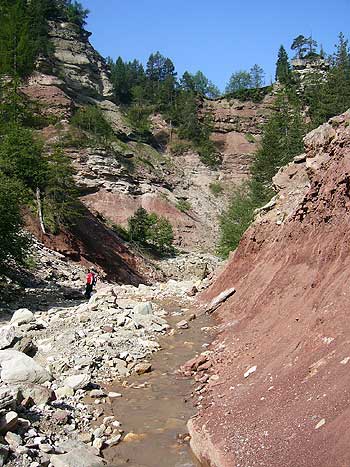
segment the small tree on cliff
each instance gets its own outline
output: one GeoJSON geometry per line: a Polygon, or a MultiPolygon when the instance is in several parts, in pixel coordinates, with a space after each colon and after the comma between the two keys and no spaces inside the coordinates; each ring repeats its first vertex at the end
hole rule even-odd
{"type": "Polygon", "coordinates": [[[238,91],[242,91],[242,90],[251,88],[251,76],[249,72],[241,70],[232,74],[228,83],[224,91],[228,94],[234,93],[238,91]]]}
{"type": "Polygon", "coordinates": [[[280,83],[287,84],[290,82],[291,78],[291,70],[287,53],[283,45],[281,45],[278,53],[278,57],[276,65],[276,72],[275,77],[280,83]]]}
{"type": "Polygon", "coordinates": [[[66,6],[66,10],[67,20],[76,24],[80,27],[82,28],[86,25],[86,21],[89,14],[89,10],[84,8],[80,2],[76,1],[70,2],[72,1],[68,1],[66,6]]]}
{"type": "Polygon", "coordinates": [[[254,88],[259,88],[263,87],[265,78],[265,74],[263,68],[257,64],[255,64],[250,70],[251,83],[251,87],[254,88]]]}
{"type": "Polygon", "coordinates": [[[133,216],[128,219],[128,229],[131,241],[142,242],[146,242],[147,238],[147,230],[149,226],[149,220],[147,211],[143,207],[139,207],[135,212],[133,216]]]}
{"type": "Polygon", "coordinates": [[[155,247],[159,251],[162,253],[165,253],[172,250],[172,246],[174,239],[174,235],[172,226],[166,218],[162,216],[158,216],[154,213],[149,214],[149,226],[147,230],[147,241],[155,247]]]}
{"type": "Polygon", "coordinates": [[[134,215],[128,219],[128,230],[130,239],[144,246],[150,246],[155,249],[161,254],[170,253],[174,250],[172,246],[174,238],[173,229],[171,223],[166,218],[153,213],[148,213],[144,208],[140,207],[136,211],[134,215]]]}
{"type": "Polygon", "coordinates": [[[307,38],[306,37],[302,35],[298,35],[293,41],[291,47],[292,50],[296,51],[296,58],[302,59],[305,55],[308,50],[307,38]]]}
{"type": "Polygon", "coordinates": [[[44,222],[51,232],[55,234],[59,232],[62,227],[73,224],[77,218],[81,216],[81,209],[78,200],[78,192],[73,177],[73,170],[70,159],[64,155],[63,150],[57,149],[49,158],[45,189],[43,202],[44,208],[44,222]]]}

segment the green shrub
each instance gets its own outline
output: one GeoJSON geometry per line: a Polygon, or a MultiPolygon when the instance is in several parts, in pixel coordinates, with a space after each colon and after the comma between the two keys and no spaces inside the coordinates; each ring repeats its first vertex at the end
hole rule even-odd
{"type": "Polygon", "coordinates": [[[195,148],[199,155],[201,162],[211,168],[216,169],[219,167],[222,161],[220,155],[216,150],[214,143],[208,139],[207,140],[203,139],[195,148]]]}
{"type": "Polygon", "coordinates": [[[94,143],[93,141],[85,132],[78,128],[74,127],[70,127],[69,131],[63,134],[60,140],[61,145],[66,148],[79,148],[77,149],[85,148],[94,143]]]}
{"type": "Polygon", "coordinates": [[[212,182],[211,184],[210,182],[209,188],[212,193],[214,196],[218,196],[223,193],[224,190],[220,182],[212,182]]]}
{"type": "Polygon", "coordinates": [[[168,254],[173,252],[173,245],[174,237],[172,225],[167,219],[154,213],[148,213],[144,208],[140,207],[136,211],[134,215],[128,219],[128,232],[130,240],[135,242],[143,246],[147,246],[153,248],[159,253],[164,254],[168,254]]]}
{"type": "Polygon", "coordinates": [[[242,101],[246,101],[251,100],[254,102],[260,102],[264,99],[266,95],[272,92],[273,88],[272,86],[268,86],[261,88],[243,89],[230,93],[223,97],[238,99],[242,101]]]}
{"type": "Polygon", "coordinates": [[[236,249],[244,232],[250,225],[254,217],[254,211],[257,207],[250,194],[250,188],[248,184],[244,184],[234,190],[228,208],[223,212],[220,218],[220,238],[218,252],[223,258],[227,257],[230,251],[236,249]]]}
{"type": "Polygon", "coordinates": [[[176,156],[180,156],[184,154],[191,149],[192,149],[192,144],[187,141],[179,140],[173,142],[169,145],[169,149],[172,155],[176,156]]]}
{"type": "Polygon", "coordinates": [[[109,122],[105,118],[100,108],[96,106],[90,105],[85,107],[78,109],[74,115],[71,120],[72,125],[91,134],[96,140],[101,141],[106,141],[110,140],[113,136],[113,131],[109,122]]]}
{"type": "Polygon", "coordinates": [[[184,213],[188,212],[191,208],[192,207],[189,201],[184,199],[181,199],[177,202],[176,207],[179,211],[180,211],[184,213]]]}
{"type": "Polygon", "coordinates": [[[130,241],[130,235],[128,229],[119,224],[113,223],[109,225],[110,229],[114,231],[117,235],[125,241],[127,242],[130,241]]]}
{"type": "Polygon", "coordinates": [[[245,136],[246,140],[250,143],[255,143],[256,141],[255,137],[250,133],[246,133],[245,136]]]}
{"type": "Polygon", "coordinates": [[[138,141],[142,141],[146,142],[150,139],[151,135],[151,129],[149,117],[151,112],[150,108],[147,106],[135,104],[132,104],[129,108],[126,114],[127,119],[134,130],[136,134],[138,141]]]}
{"type": "Polygon", "coordinates": [[[174,236],[173,229],[171,224],[165,217],[159,216],[154,213],[149,214],[149,219],[150,223],[147,232],[147,241],[153,245],[157,250],[163,253],[169,252],[173,250],[173,246],[174,236]]]}
{"type": "Polygon", "coordinates": [[[5,175],[9,177],[20,181],[25,187],[34,192],[37,187],[44,187],[47,173],[47,162],[42,156],[42,143],[35,138],[32,130],[16,124],[13,124],[8,126],[0,140],[0,170],[5,175]]]}

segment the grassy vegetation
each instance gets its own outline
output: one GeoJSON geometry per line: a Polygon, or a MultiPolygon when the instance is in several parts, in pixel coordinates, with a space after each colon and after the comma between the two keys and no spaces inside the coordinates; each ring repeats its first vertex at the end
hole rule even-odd
{"type": "Polygon", "coordinates": [[[224,190],[222,184],[219,182],[212,182],[211,184],[210,182],[209,188],[213,195],[217,197],[218,196],[222,194],[224,190]]]}
{"type": "Polygon", "coordinates": [[[187,152],[192,149],[193,151],[193,145],[191,142],[183,140],[177,140],[173,142],[169,145],[169,149],[172,155],[177,156],[181,156],[185,154],[187,152]]]}
{"type": "Polygon", "coordinates": [[[267,86],[260,88],[246,89],[242,89],[226,95],[224,97],[228,98],[228,99],[232,98],[233,99],[238,99],[242,101],[252,101],[257,103],[262,102],[265,97],[272,92],[272,86],[267,86]]]}
{"type": "Polygon", "coordinates": [[[188,200],[182,199],[181,199],[177,202],[176,207],[176,208],[180,211],[184,213],[188,212],[192,208],[191,204],[188,200]]]}
{"type": "Polygon", "coordinates": [[[245,136],[246,140],[250,143],[256,143],[256,140],[254,136],[250,133],[246,133],[245,136]]]}

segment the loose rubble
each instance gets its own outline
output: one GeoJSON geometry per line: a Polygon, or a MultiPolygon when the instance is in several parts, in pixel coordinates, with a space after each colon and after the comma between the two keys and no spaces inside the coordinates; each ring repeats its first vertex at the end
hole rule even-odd
{"type": "MultiPolygon", "coordinates": [[[[149,358],[152,353],[160,349],[157,337],[172,331],[166,319],[167,313],[159,304],[167,298],[190,301],[195,299],[187,295],[195,286],[197,291],[206,285],[206,281],[171,281],[150,286],[107,285],[98,290],[88,302],[75,302],[70,306],[54,307],[45,311],[33,311],[22,308],[13,312],[9,323],[0,328],[0,435],[0,465],[28,467],[42,466],[59,467],[88,467],[105,465],[101,455],[104,448],[115,446],[122,440],[123,432],[120,422],[113,416],[104,416],[104,405],[123,396],[119,393],[105,391],[103,385],[134,373],[140,375],[153,370],[149,358]]],[[[178,328],[185,329],[189,326],[187,321],[179,321],[178,328]]]]}

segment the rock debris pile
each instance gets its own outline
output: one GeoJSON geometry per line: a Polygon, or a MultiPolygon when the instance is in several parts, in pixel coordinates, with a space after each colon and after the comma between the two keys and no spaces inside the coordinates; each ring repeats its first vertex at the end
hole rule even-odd
{"type": "Polygon", "coordinates": [[[45,466],[54,467],[88,467],[104,465],[101,450],[119,443],[123,435],[120,422],[112,416],[105,417],[103,405],[123,395],[103,390],[103,383],[126,377],[133,373],[140,374],[151,371],[151,365],[147,358],[160,347],[156,337],[172,331],[165,318],[167,312],[158,304],[170,298],[189,303],[193,300],[187,293],[195,286],[200,289],[204,282],[170,280],[166,283],[152,286],[105,286],[94,294],[89,301],[67,307],[55,307],[48,310],[33,312],[26,308],[15,310],[9,323],[0,328],[0,465],[31,467],[45,466]]]}

